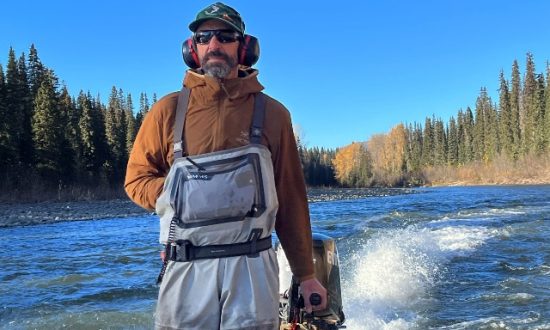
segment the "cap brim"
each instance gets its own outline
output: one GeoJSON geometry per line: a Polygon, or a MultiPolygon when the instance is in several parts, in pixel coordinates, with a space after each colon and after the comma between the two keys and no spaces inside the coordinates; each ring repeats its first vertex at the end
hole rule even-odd
{"type": "Polygon", "coordinates": [[[231,22],[217,17],[207,17],[209,18],[204,18],[196,20],[189,24],[189,28],[192,32],[196,32],[196,31],[200,25],[206,21],[211,20],[216,20],[224,23],[229,26],[237,32],[241,33],[242,34],[243,33],[238,26],[237,26],[231,22]]]}

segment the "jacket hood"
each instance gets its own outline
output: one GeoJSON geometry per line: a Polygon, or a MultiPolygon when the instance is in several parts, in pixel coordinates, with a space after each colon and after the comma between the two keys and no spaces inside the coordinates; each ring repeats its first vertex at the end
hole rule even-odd
{"type": "Polygon", "coordinates": [[[184,79],[184,85],[188,88],[200,98],[206,101],[213,101],[225,97],[234,100],[262,91],[264,88],[259,82],[257,77],[259,72],[255,69],[249,69],[245,71],[239,69],[239,77],[231,79],[220,79],[205,75],[198,69],[196,70],[188,70],[184,79]]]}

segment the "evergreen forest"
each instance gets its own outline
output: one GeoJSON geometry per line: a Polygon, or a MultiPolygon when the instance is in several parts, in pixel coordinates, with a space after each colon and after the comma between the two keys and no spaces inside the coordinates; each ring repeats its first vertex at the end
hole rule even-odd
{"type": "MultiPolygon", "coordinates": [[[[481,88],[474,109],[461,109],[446,122],[434,115],[425,119],[424,123],[398,124],[387,133],[374,135],[367,142],[356,142],[336,150],[305,146],[298,140],[304,175],[308,186],[337,186],[354,187],[423,185],[427,184],[530,183],[546,182],[550,167],[550,65],[546,64],[545,73],[537,73],[532,54],[527,53],[525,71],[522,76],[517,60],[513,62],[511,76],[508,80],[501,70],[498,100],[493,101],[485,88],[481,88]]],[[[80,91],[74,95],[69,92],[68,86],[61,85],[54,71],[41,62],[36,48],[32,45],[27,56],[23,53],[17,57],[14,49],[10,48],[6,66],[0,66],[0,201],[22,201],[119,198],[124,197],[123,184],[127,159],[137,132],[143,119],[157,98],[153,95],[151,104],[146,93],[139,94],[139,104],[134,106],[132,95],[113,85],[106,104],[88,91],[80,91]]]]}

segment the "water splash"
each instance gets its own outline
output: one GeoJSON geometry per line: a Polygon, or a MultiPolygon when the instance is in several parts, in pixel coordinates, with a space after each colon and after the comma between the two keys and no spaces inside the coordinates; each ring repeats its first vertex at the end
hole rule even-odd
{"type": "Polygon", "coordinates": [[[435,303],[431,297],[430,292],[445,275],[445,267],[451,258],[470,253],[481,246],[488,238],[495,236],[497,231],[482,227],[446,227],[438,229],[420,228],[413,226],[403,229],[382,232],[370,239],[348,257],[349,270],[343,284],[344,309],[348,317],[347,325],[349,329],[408,329],[414,327],[418,319],[422,318],[421,312],[428,305],[435,303]]]}

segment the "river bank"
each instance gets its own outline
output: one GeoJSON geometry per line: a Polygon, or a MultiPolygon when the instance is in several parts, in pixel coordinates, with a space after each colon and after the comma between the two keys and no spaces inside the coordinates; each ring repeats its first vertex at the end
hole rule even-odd
{"type": "MultiPolygon", "coordinates": [[[[66,221],[91,220],[113,218],[136,217],[153,213],[138,206],[126,198],[115,198],[107,200],[56,201],[26,202],[6,202],[0,203],[0,227],[6,227],[45,224],[66,221]]],[[[312,203],[338,199],[354,199],[378,196],[388,196],[415,193],[414,189],[404,188],[309,188],[308,193],[308,202],[312,203]]]]}
{"type": "Polygon", "coordinates": [[[4,203],[0,204],[0,227],[4,227],[28,225],[43,224],[64,221],[87,220],[124,217],[146,215],[148,212],[126,199],[116,199],[112,200],[86,201],[50,202],[26,203],[4,203]]]}

